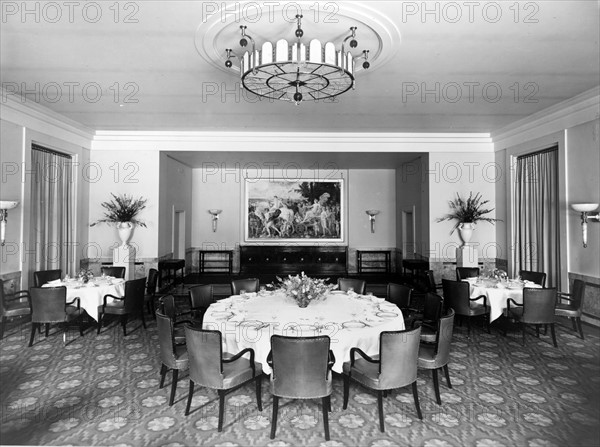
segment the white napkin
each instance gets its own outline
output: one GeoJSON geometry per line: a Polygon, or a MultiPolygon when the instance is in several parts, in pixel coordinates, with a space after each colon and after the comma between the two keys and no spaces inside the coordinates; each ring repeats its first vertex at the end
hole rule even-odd
{"type": "Polygon", "coordinates": [[[57,280],[48,281],[48,283],[47,284],[55,286],[61,285],[62,283],[61,279],[55,279],[57,280]]]}

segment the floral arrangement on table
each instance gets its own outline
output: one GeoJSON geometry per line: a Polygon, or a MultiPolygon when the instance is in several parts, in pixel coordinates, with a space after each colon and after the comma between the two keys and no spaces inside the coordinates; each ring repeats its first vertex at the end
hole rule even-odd
{"type": "Polygon", "coordinates": [[[475,194],[475,197],[471,191],[467,200],[463,199],[458,193],[456,199],[449,201],[451,212],[436,220],[439,222],[450,220],[456,220],[456,223],[452,229],[451,234],[459,227],[461,223],[476,223],[480,221],[488,222],[493,224],[497,221],[501,221],[502,220],[483,216],[495,210],[493,208],[489,209],[484,207],[490,200],[481,200],[482,198],[480,193],[475,194]]]}
{"type": "Polygon", "coordinates": [[[142,197],[135,199],[133,197],[126,194],[116,195],[111,193],[113,200],[101,203],[101,206],[105,209],[103,218],[91,223],[90,226],[94,226],[100,223],[113,223],[118,224],[124,222],[146,227],[145,223],[137,218],[138,214],[146,207],[147,200],[142,197]]]}
{"type": "Polygon", "coordinates": [[[78,279],[84,283],[86,283],[95,276],[94,275],[90,270],[81,268],[77,275],[78,279]]]}
{"type": "Polygon", "coordinates": [[[279,290],[295,300],[299,307],[305,308],[313,301],[324,299],[329,292],[337,288],[337,285],[326,284],[327,279],[319,279],[307,277],[303,271],[300,275],[293,276],[289,275],[284,279],[277,277],[279,284],[279,290]]]}
{"type": "Polygon", "coordinates": [[[508,279],[508,275],[507,272],[501,269],[494,269],[492,272],[492,276],[493,278],[501,281],[505,281],[508,279]]]}

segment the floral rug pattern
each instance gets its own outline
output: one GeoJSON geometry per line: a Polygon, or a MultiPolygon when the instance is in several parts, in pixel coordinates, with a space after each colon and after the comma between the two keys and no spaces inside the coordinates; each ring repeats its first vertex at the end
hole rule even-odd
{"type": "Polygon", "coordinates": [[[156,325],[152,320],[145,331],[136,320],[128,324],[128,337],[123,337],[120,327],[111,323],[98,337],[92,327],[81,338],[76,330],[70,330],[64,344],[62,334],[52,330],[48,339],[38,335],[32,348],[27,347],[30,327],[28,323],[9,328],[0,344],[1,415],[0,444],[20,445],[185,446],[357,446],[382,447],[399,445],[420,446],[599,446],[600,439],[600,340],[597,334],[587,334],[583,341],[567,327],[559,326],[557,332],[559,347],[554,349],[549,336],[528,335],[526,347],[520,345],[520,334],[510,332],[506,339],[498,330],[488,334],[476,329],[467,339],[465,327],[455,327],[449,367],[453,388],[448,388],[440,375],[441,407],[435,403],[431,373],[419,370],[418,387],[424,421],[417,419],[410,387],[395,391],[384,400],[385,433],[379,432],[376,396],[360,386],[352,385],[348,410],[342,410],[343,387],[341,376],[335,376],[330,421],[331,440],[325,443],[320,401],[281,400],[276,438],[269,439],[272,403],[266,378],[263,383],[263,412],[257,410],[253,385],[248,385],[227,396],[224,430],[217,433],[217,392],[196,387],[190,416],[184,416],[189,381],[186,373],[181,373],[174,406],[168,406],[171,378],[169,371],[164,389],[159,389],[160,364],[156,325]]]}

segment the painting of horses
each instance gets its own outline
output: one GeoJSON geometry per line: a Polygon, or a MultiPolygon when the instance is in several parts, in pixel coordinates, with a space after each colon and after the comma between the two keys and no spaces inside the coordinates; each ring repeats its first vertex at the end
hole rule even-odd
{"type": "Polygon", "coordinates": [[[344,208],[342,179],[323,180],[245,179],[245,202],[246,210],[245,241],[326,242],[343,242],[343,224],[344,208]]]}

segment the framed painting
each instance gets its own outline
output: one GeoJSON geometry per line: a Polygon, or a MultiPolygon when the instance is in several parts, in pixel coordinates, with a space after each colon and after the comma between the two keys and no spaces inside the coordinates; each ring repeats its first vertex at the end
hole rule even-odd
{"type": "Polygon", "coordinates": [[[245,178],[244,185],[245,242],[344,243],[345,221],[344,188],[343,179],[318,180],[310,179],[251,179],[245,178]]]}

